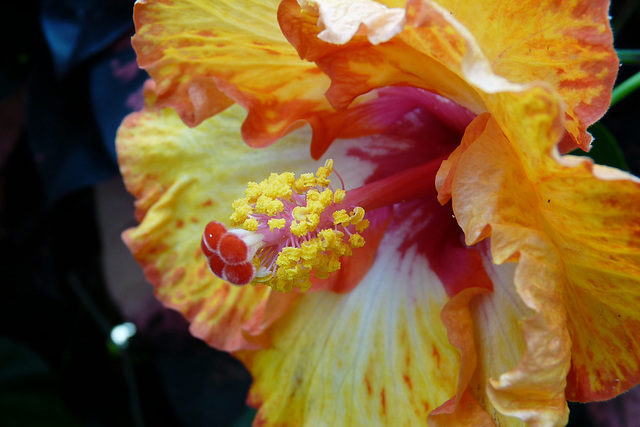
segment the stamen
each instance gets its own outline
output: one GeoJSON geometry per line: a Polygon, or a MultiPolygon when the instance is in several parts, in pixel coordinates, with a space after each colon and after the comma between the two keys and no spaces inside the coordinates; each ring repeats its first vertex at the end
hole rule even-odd
{"type": "Polygon", "coordinates": [[[322,280],[341,267],[340,257],[352,255],[352,248],[361,247],[366,243],[360,233],[368,227],[369,221],[364,219],[365,211],[360,206],[346,205],[347,209],[338,209],[337,205],[342,204],[347,195],[344,188],[333,190],[329,178],[333,170],[333,160],[329,159],[315,174],[303,174],[296,179],[294,173],[272,174],[260,183],[250,182],[245,191],[245,197],[235,200],[233,204],[234,212],[230,218],[233,229],[229,230],[221,223],[213,221],[206,226],[201,245],[211,271],[231,284],[240,285],[263,283],[279,291],[289,291],[295,288],[305,291],[311,286],[311,272],[322,280]]]}
{"type": "Polygon", "coordinates": [[[214,220],[207,225],[202,240],[202,250],[213,273],[231,284],[242,285],[262,283],[279,291],[288,291],[298,288],[303,291],[310,289],[312,273],[322,280],[341,267],[340,257],[352,255],[352,249],[364,246],[365,240],[360,234],[370,225],[365,212],[392,205],[418,197],[435,196],[435,175],[443,158],[439,158],[348,191],[343,188],[333,189],[328,177],[334,172],[331,158],[315,174],[309,173],[296,178],[293,173],[272,174],[260,183],[249,182],[244,197],[235,200],[232,205],[234,211],[230,218],[232,229],[214,220]]]}

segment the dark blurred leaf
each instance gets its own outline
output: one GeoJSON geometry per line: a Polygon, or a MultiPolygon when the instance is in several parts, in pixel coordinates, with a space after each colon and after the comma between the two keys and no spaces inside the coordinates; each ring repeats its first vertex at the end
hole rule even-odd
{"type": "Polygon", "coordinates": [[[164,352],[157,354],[156,363],[169,401],[172,405],[175,413],[184,427],[214,426],[219,427],[231,426],[244,413],[246,406],[244,402],[250,383],[250,376],[240,363],[228,355],[206,347],[203,343],[189,340],[182,349],[164,352]]]}
{"type": "Polygon", "coordinates": [[[12,93],[25,84],[29,71],[41,49],[41,39],[39,13],[39,0],[21,0],[19,1],[6,1],[2,3],[2,13],[0,13],[0,38],[3,42],[0,57],[0,99],[12,93]]]}
{"type": "Polygon", "coordinates": [[[117,164],[105,147],[90,107],[88,71],[85,66],[76,70],[60,82],[56,82],[45,67],[37,70],[30,83],[27,104],[27,127],[29,143],[42,177],[46,195],[49,200],[53,201],[73,190],[91,186],[118,173],[117,164]]]}
{"type": "Polygon", "coordinates": [[[56,75],[61,78],[71,69],[88,58],[101,51],[115,41],[132,28],[132,20],[133,0],[44,0],[42,4],[41,20],[43,32],[50,49],[54,64],[56,75]]]}
{"type": "Polygon", "coordinates": [[[621,49],[616,51],[620,60],[621,64],[625,65],[626,64],[640,64],[640,49],[621,49]]]}
{"type": "Polygon", "coordinates": [[[141,109],[144,105],[142,90],[143,83],[149,77],[146,73],[138,68],[135,53],[127,37],[114,46],[108,55],[103,56],[92,68],[90,79],[91,102],[94,116],[106,148],[112,160],[116,163],[115,138],[117,129],[124,117],[133,111],[141,109]]]}
{"type": "Polygon", "coordinates": [[[622,170],[629,171],[629,167],[625,160],[624,156],[617,141],[611,132],[601,123],[596,123],[589,128],[589,132],[593,135],[594,139],[591,150],[587,153],[578,149],[569,154],[587,156],[591,158],[598,164],[614,167],[622,170]]]}
{"type": "Polygon", "coordinates": [[[252,427],[254,419],[258,411],[250,407],[247,407],[234,423],[231,427],[252,427]]]}
{"type": "Polygon", "coordinates": [[[66,427],[71,427],[80,425],[72,419],[63,406],[56,392],[54,380],[49,367],[38,355],[25,346],[4,337],[0,337],[0,414],[2,414],[2,425],[8,427],[21,427],[25,426],[36,427],[40,426],[53,427],[57,426],[66,427]]]}

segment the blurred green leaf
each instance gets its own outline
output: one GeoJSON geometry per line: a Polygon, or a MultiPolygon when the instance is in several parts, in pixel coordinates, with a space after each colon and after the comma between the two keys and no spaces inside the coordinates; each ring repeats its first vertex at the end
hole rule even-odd
{"type": "Polygon", "coordinates": [[[239,416],[233,424],[232,427],[251,427],[253,423],[255,417],[258,411],[248,406],[243,413],[239,416]]]}
{"type": "Polygon", "coordinates": [[[0,337],[0,414],[2,414],[2,426],[9,427],[46,427],[74,427],[80,425],[65,409],[56,391],[55,381],[50,368],[37,354],[24,345],[15,342],[5,337],[0,337]]]}
{"type": "Polygon", "coordinates": [[[623,82],[619,84],[613,89],[612,94],[611,106],[615,105],[626,97],[634,92],[640,88],[640,71],[634,75],[623,82]]]}
{"type": "Polygon", "coordinates": [[[616,51],[621,63],[624,64],[640,64],[640,49],[621,49],[616,51]]]}
{"type": "Polygon", "coordinates": [[[589,128],[589,132],[593,135],[594,139],[591,150],[587,153],[579,149],[572,151],[570,154],[574,155],[587,156],[591,158],[598,164],[614,167],[622,170],[629,171],[629,167],[625,160],[624,156],[617,141],[611,132],[601,123],[596,123],[589,128]]]}

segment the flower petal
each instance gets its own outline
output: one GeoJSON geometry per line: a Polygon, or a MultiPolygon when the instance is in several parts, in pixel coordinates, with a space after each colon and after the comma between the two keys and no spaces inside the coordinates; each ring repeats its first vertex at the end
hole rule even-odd
{"type": "Polygon", "coordinates": [[[486,288],[467,288],[455,295],[444,307],[441,316],[444,324],[447,329],[449,341],[461,351],[461,367],[459,376],[456,396],[443,404],[429,415],[428,424],[433,427],[444,426],[494,426],[493,421],[486,411],[480,406],[471,392],[468,388],[471,379],[476,368],[477,356],[473,333],[473,322],[469,307],[470,302],[475,296],[489,292],[486,288]]]}
{"type": "MultiPolygon", "coordinates": [[[[524,354],[526,347],[523,335],[523,320],[535,313],[526,306],[516,291],[514,284],[516,265],[512,264],[494,265],[488,244],[479,243],[480,249],[485,265],[485,270],[491,278],[494,288],[494,293],[480,295],[472,301],[470,308],[471,315],[474,321],[474,338],[477,354],[477,364],[475,373],[469,384],[469,388],[481,406],[485,408],[499,426],[523,425],[522,421],[499,412],[487,395],[487,386],[491,378],[497,378],[503,373],[514,369],[524,354]]],[[[566,405],[563,401],[563,410],[566,414],[566,405]]]]}
{"type": "Polygon", "coordinates": [[[437,0],[440,5],[452,13],[456,20],[466,27],[473,36],[490,62],[495,73],[517,83],[542,81],[559,92],[566,103],[567,129],[577,140],[583,149],[588,149],[591,139],[585,129],[600,118],[607,110],[611,100],[611,90],[615,81],[619,64],[613,45],[612,32],[609,23],[609,0],[540,1],[528,0],[513,2],[484,2],[476,4],[454,0],[437,0]]]}
{"type": "Polygon", "coordinates": [[[357,36],[350,38],[344,22],[358,21],[363,23],[358,34],[379,37],[365,23],[379,12],[375,8],[345,9],[338,3],[326,0],[308,1],[316,6],[301,12],[294,0],[285,0],[280,8],[297,17],[290,25],[282,24],[284,34],[303,57],[315,62],[333,80],[326,96],[336,108],[343,108],[360,95],[378,87],[398,85],[419,87],[439,94],[477,113],[492,111],[500,101],[495,95],[500,92],[524,90],[528,84],[541,83],[560,92],[566,104],[566,128],[583,149],[588,149],[592,138],[585,129],[606,111],[619,63],[612,46],[612,36],[608,22],[607,1],[599,1],[592,7],[590,1],[555,2],[551,5],[516,2],[505,5],[493,2],[475,3],[451,1],[440,2],[442,6],[426,0],[408,0],[406,7],[406,27],[387,42],[375,45],[357,36]],[[342,32],[345,37],[332,36],[329,40],[344,43],[343,39],[351,40],[340,47],[320,40],[320,23],[335,28],[324,28],[321,32],[342,32]],[[336,20],[337,11],[355,15],[336,20]]]}
{"type": "MultiPolygon", "coordinates": [[[[122,173],[128,189],[136,198],[136,216],[141,225],[125,232],[124,239],[142,266],[149,281],[154,284],[158,298],[166,305],[182,312],[190,321],[193,334],[217,348],[233,351],[242,348],[259,348],[267,344],[265,328],[283,312],[296,296],[275,295],[265,286],[234,287],[216,278],[208,269],[200,248],[200,240],[206,223],[213,219],[224,221],[229,217],[233,200],[243,195],[247,182],[261,179],[271,172],[293,171],[297,173],[315,170],[322,163],[312,161],[308,155],[309,128],[295,131],[273,146],[262,150],[251,149],[242,143],[238,126],[247,114],[237,105],[193,128],[186,127],[172,109],[159,110],[152,107],[154,100],[148,100],[148,108],[128,116],[119,130],[117,144],[122,173]]],[[[356,158],[345,154],[357,142],[346,142],[329,151],[346,170],[341,175],[347,186],[360,186],[372,171],[372,167],[356,158]]]]}
{"type": "Polygon", "coordinates": [[[519,426],[524,425],[520,420],[500,413],[493,405],[487,394],[487,385],[490,378],[495,377],[514,368],[524,353],[525,345],[522,333],[522,320],[534,313],[526,307],[514,288],[515,264],[495,265],[491,257],[489,246],[483,242],[473,247],[481,255],[485,271],[491,279],[493,292],[488,293],[485,288],[467,288],[452,298],[443,309],[442,317],[450,340],[461,352],[461,369],[456,397],[449,400],[430,415],[429,424],[434,426],[465,425],[474,426],[495,424],[501,426],[519,426]]]}
{"type": "MultiPolygon", "coordinates": [[[[435,44],[440,38],[436,35],[416,35],[416,29],[411,25],[406,25],[405,30],[385,43],[373,45],[364,37],[356,37],[345,45],[330,44],[319,39],[318,35],[321,30],[317,24],[322,17],[317,14],[339,7],[339,2],[314,2],[326,6],[317,10],[309,9],[302,11],[295,0],[285,0],[281,3],[279,14],[288,16],[289,20],[280,19],[283,33],[303,58],[315,62],[331,79],[331,86],[326,95],[330,102],[338,109],[345,108],[357,97],[374,89],[387,86],[411,86],[421,88],[439,94],[476,113],[485,111],[484,103],[466,81],[442,63],[442,59],[427,55],[413,47],[412,43],[424,42],[426,45],[431,39],[435,44]],[[411,38],[408,42],[400,37],[411,38]]],[[[461,62],[461,52],[451,52],[457,62],[461,62]]],[[[454,49],[447,45],[447,49],[441,49],[445,54],[454,49]]],[[[364,21],[367,17],[361,16],[359,20],[364,21]]]]}
{"type": "Polygon", "coordinates": [[[360,284],[348,294],[316,293],[303,295],[296,307],[272,327],[272,348],[255,352],[242,352],[238,355],[254,374],[254,382],[249,399],[250,405],[261,405],[256,422],[271,425],[423,425],[428,413],[455,393],[459,359],[457,350],[448,343],[440,312],[448,298],[442,284],[417,245],[402,247],[403,243],[429,221],[427,214],[413,203],[404,211],[396,212],[381,244],[376,261],[360,284]]]}
{"type": "Polygon", "coordinates": [[[523,302],[536,313],[524,322],[523,331],[527,350],[516,368],[489,382],[488,391],[493,404],[500,411],[534,423],[566,423],[564,387],[568,370],[567,398],[578,400],[607,399],[640,382],[640,338],[639,317],[634,309],[640,301],[640,232],[640,185],[636,179],[619,171],[592,165],[589,159],[553,156],[553,146],[561,132],[552,103],[544,102],[542,95],[537,103],[512,103],[511,118],[519,117],[519,127],[505,126],[506,136],[494,119],[490,119],[484,131],[461,155],[453,182],[454,211],[470,245],[491,235],[492,255],[496,263],[518,261],[515,277],[516,288],[523,302]]]}
{"type": "Polygon", "coordinates": [[[270,144],[284,134],[293,122],[331,108],[323,96],[330,82],[313,64],[300,60],[296,52],[282,36],[276,19],[278,0],[217,0],[213,2],[202,0],[181,1],[169,0],[160,1],[146,0],[136,2],[135,11],[136,34],[133,39],[140,66],[148,71],[157,84],[158,105],[174,107],[186,124],[194,126],[228,107],[235,101],[247,109],[249,114],[242,128],[243,137],[250,145],[258,147],[270,144]]]}

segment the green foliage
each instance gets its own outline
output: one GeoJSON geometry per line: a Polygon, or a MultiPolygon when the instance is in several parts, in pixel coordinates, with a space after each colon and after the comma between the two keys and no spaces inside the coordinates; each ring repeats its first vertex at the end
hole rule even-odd
{"type": "Polygon", "coordinates": [[[0,412],[2,419],[2,425],[6,427],[57,427],[70,427],[81,426],[76,420],[72,419],[64,407],[57,393],[55,379],[49,366],[35,353],[30,349],[5,337],[0,337],[0,412]]]}

